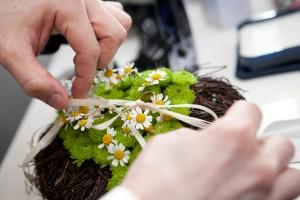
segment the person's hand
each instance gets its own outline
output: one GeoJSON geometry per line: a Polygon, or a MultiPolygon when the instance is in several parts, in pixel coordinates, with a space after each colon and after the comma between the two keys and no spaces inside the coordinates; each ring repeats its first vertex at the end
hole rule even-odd
{"type": "Polygon", "coordinates": [[[138,198],[144,200],[163,200],[167,199],[178,200],[283,200],[292,199],[300,194],[300,172],[295,170],[290,169],[286,166],[293,155],[293,146],[288,140],[277,137],[273,137],[262,139],[256,139],[255,135],[261,119],[261,115],[258,109],[255,105],[243,102],[237,102],[229,111],[226,116],[208,128],[202,131],[194,131],[187,129],[183,129],[164,135],[159,136],[153,139],[131,167],[122,185],[137,195],[138,198]]]}
{"type": "Polygon", "coordinates": [[[65,36],[69,43],[76,53],[74,60],[76,67],[75,71],[76,77],[73,86],[72,91],[74,98],[83,98],[87,93],[93,80],[97,67],[104,67],[109,63],[118,48],[125,39],[127,35],[127,31],[131,25],[131,18],[124,12],[121,4],[114,2],[106,2],[98,0],[0,0],[0,62],[12,75],[27,94],[43,101],[54,107],[59,109],[63,108],[67,105],[68,99],[67,93],[58,80],[54,79],[41,65],[36,58],[36,55],[42,51],[50,35],[59,33],[65,36]]]}

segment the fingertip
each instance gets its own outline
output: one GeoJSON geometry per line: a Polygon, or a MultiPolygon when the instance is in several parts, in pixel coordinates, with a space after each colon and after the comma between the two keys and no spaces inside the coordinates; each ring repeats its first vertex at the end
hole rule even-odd
{"type": "Polygon", "coordinates": [[[255,119],[260,122],[262,118],[262,113],[259,107],[255,104],[244,100],[239,100],[241,101],[236,101],[232,106],[227,112],[226,115],[229,117],[234,117],[242,119],[245,118],[250,118],[255,119]]]}
{"type": "Polygon", "coordinates": [[[74,98],[80,98],[78,99],[86,98],[90,89],[92,83],[90,81],[83,78],[78,77],[74,80],[72,88],[72,94],[74,98]]]}
{"type": "Polygon", "coordinates": [[[52,107],[56,109],[61,110],[67,107],[68,103],[68,98],[65,93],[54,92],[49,98],[46,103],[52,107]]]}

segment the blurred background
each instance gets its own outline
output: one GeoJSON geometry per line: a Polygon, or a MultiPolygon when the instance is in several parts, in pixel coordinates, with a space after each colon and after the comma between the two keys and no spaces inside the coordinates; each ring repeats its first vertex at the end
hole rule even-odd
{"type": "MultiPolygon", "coordinates": [[[[224,33],[225,37],[220,42],[216,36],[217,45],[227,45],[226,34],[230,35],[237,30],[238,25],[250,18],[256,14],[271,10],[283,10],[297,7],[299,3],[292,0],[188,0],[120,0],[133,18],[134,26],[128,38],[135,38],[131,44],[130,48],[137,49],[136,55],[127,55],[129,49],[121,51],[127,47],[122,47],[119,54],[123,54],[126,59],[120,59],[117,64],[124,64],[124,62],[134,61],[142,70],[152,66],[160,65],[171,66],[173,70],[184,69],[192,71],[196,71],[200,65],[214,60],[214,58],[203,60],[199,56],[199,45],[205,41],[199,42],[201,38],[201,34],[193,35],[199,27],[209,25],[211,29],[216,29],[220,32],[224,33]],[[198,23],[200,17],[202,21],[198,23]]],[[[10,75],[0,66],[0,89],[1,93],[0,104],[1,117],[0,118],[0,159],[2,159],[21,121],[31,99],[24,94],[10,75]]],[[[52,61],[53,56],[61,43],[65,43],[64,38],[60,37],[53,37],[50,41],[43,55],[39,56],[40,61],[47,67],[52,61]]],[[[228,63],[213,63],[217,65],[222,65],[228,63]]],[[[217,49],[211,50],[209,51],[219,51],[217,49]]],[[[226,50],[220,54],[226,54],[226,50]]]]}

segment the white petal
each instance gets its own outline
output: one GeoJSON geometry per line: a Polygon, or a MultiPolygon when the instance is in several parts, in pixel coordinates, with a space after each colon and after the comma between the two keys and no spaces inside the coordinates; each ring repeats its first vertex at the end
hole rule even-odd
{"type": "Polygon", "coordinates": [[[159,81],[157,80],[155,80],[151,83],[154,85],[159,84],[159,81]]]}
{"type": "Polygon", "coordinates": [[[138,114],[142,114],[143,113],[141,108],[139,106],[135,108],[137,109],[136,110],[138,114]]]}
{"type": "Polygon", "coordinates": [[[117,159],[115,159],[112,161],[112,165],[116,167],[118,166],[119,162],[117,159]]]}
{"type": "Polygon", "coordinates": [[[98,148],[102,149],[104,146],[103,142],[102,144],[99,145],[98,148]]]}
{"type": "Polygon", "coordinates": [[[122,152],[123,151],[125,150],[125,146],[121,143],[119,144],[119,148],[122,152]]]}
{"type": "Polygon", "coordinates": [[[111,143],[108,147],[108,152],[112,154],[115,152],[114,147],[113,143],[112,145],[111,143]]]}
{"type": "Polygon", "coordinates": [[[124,166],[124,161],[122,160],[121,159],[120,164],[123,168],[124,166]]]}
{"type": "Polygon", "coordinates": [[[149,112],[149,109],[146,109],[144,113],[146,116],[149,112]]]}
{"type": "Polygon", "coordinates": [[[144,129],[142,124],[138,124],[140,123],[136,124],[136,128],[139,129],[144,129]]]}

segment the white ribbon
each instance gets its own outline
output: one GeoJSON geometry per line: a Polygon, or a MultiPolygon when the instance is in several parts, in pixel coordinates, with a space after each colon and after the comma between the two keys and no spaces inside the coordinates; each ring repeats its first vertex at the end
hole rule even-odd
{"type": "MultiPolygon", "coordinates": [[[[139,107],[160,113],[160,114],[167,115],[198,128],[204,128],[211,123],[210,122],[200,119],[184,115],[166,109],[169,108],[192,108],[205,111],[214,117],[214,119],[218,119],[218,118],[214,111],[204,106],[192,104],[163,105],[159,105],[152,103],[144,102],[140,100],[135,101],[123,100],[108,100],[100,98],[95,99],[71,99],[69,102],[69,107],[88,106],[98,106],[101,108],[122,107],[126,108],[111,119],[101,124],[91,127],[98,130],[104,130],[108,128],[112,124],[124,113],[133,108],[139,107]]],[[[55,121],[53,125],[50,129],[37,143],[32,145],[32,148],[25,158],[22,164],[23,169],[29,166],[30,163],[40,151],[48,146],[54,139],[59,132],[59,131],[66,123],[61,116],[55,121]]],[[[146,147],[146,141],[138,130],[132,128],[132,133],[142,148],[146,147]]]]}

